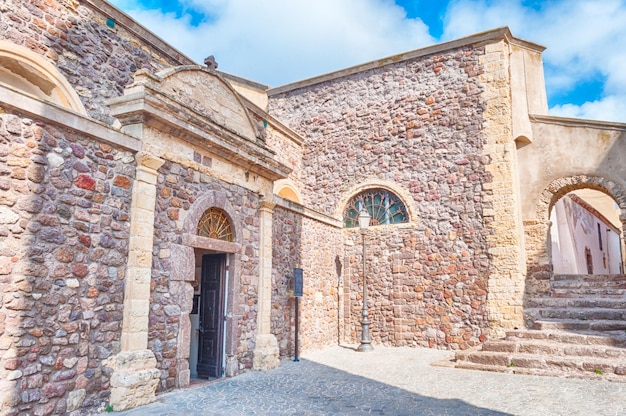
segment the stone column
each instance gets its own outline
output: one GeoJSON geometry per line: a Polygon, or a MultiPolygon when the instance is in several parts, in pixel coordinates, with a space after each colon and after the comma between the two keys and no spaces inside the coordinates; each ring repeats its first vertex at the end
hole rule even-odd
{"type": "Polygon", "coordinates": [[[271,311],[271,292],[272,270],[272,217],[275,204],[268,201],[261,201],[261,206],[259,216],[260,218],[259,267],[258,309],[257,314],[257,330],[253,364],[254,370],[266,370],[280,366],[278,343],[276,337],[270,333],[271,311]]]}
{"type": "Polygon", "coordinates": [[[126,274],[123,321],[121,340],[121,352],[111,359],[109,365],[113,368],[110,403],[115,411],[120,411],[149,403],[155,400],[155,392],[160,376],[160,371],[156,369],[156,360],[153,352],[148,349],[149,314],[154,222],[156,195],[157,171],[163,163],[163,160],[145,153],[139,153],[136,157],[137,162],[136,177],[133,187],[131,211],[131,230],[129,242],[129,255],[126,274]]]}

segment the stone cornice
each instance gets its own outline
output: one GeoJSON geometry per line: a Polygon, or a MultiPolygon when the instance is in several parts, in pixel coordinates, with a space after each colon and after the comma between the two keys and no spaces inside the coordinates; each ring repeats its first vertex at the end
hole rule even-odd
{"type": "Polygon", "coordinates": [[[285,125],[276,118],[259,107],[243,96],[240,96],[241,99],[248,111],[256,115],[262,119],[266,121],[275,129],[301,147],[303,145],[305,140],[297,133],[285,125]]]}
{"type": "Polygon", "coordinates": [[[329,81],[389,65],[425,56],[444,52],[464,46],[477,44],[500,39],[506,40],[516,45],[541,52],[546,49],[543,46],[517,38],[513,37],[508,27],[501,27],[459,39],[433,45],[407,52],[387,57],[359,65],[336,71],[319,76],[273,88],[267,89],[267,94],[271,97],[279,94],[329,81]]]}
{"type": "Polygon", "coordinates": [[[577,119],[553,116],[537,115],[529,115],[530,121],[533,123],[541,123],[550,124],[568,127],[583,127],[608,130],[626,130],[626,123],[611,122],[594,120],[577,119]]]}
{"type": "Polygon", "coordinates": [[[141,39],[143,45],[147,45],[152,49],[158,52],[163,58],[168,58],[171,64],[186,65],[197,64],[194,61],[170,45],[126,14],[116,7],[106,1],[100,0],[79,0],[84,4],[102,15],[111,19],[125,30],[141,39]]]}
{"type": "Polygon", "coordinates": [[[303,216],[320,222],[333,227],[338,228],[343,228],[343,223],[339,220],[306,207],[302,205],[286,199],[274,194],[273,199],[277,207],[283,208],[283,209],[297,213],[303,216]]]}
{"type": "Polygon", "coordinates": [[[128,125],[144,123],[161,131],[183,140],[204,148],[215,154],[264,177],[274,180],[286,177],[291,172],[290,168],[274,159],[274,152],[268,148],[210,120],[205,116],[163,94],[147,85],[143,85],[133,89],[132,93],[109,101],[112,113],[124,125],[128,125]]]}
{"type": "Polygon", "coordinates": [[[135,152],[140,151],[142,146],[139,139],[113,129],[109,126],[63,107],[20,92],[0,83],[0,107],[14,111],[34,119],[69,130],[78,135],[92,138],[100,142],[106,143],[135,152]]]}

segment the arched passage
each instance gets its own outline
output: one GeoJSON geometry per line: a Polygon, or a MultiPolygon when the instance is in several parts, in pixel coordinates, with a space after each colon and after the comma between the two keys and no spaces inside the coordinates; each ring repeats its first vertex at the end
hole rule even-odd
{"type": "Polygon", "coordinates": [[[529,296],[549,292],[549,282],[554,272],[552,260],[551,245],[551,228],[550,213],[557,202],[566,195],[578,190],[587,189],[598,191],[604,193],[615,201],[622,213],[620,218],[621,224],[621,246],[623,251],[624,243],[624,236],[623,231],[626,219],[623,213],[626,212],[626,193],[623,187],[611,180],[600,176],[578,175],[560,178],[550,183],[542,192],[535,208],[536,220],[524,220],[527,263],[527,283],[526,291],[529,296]]]}

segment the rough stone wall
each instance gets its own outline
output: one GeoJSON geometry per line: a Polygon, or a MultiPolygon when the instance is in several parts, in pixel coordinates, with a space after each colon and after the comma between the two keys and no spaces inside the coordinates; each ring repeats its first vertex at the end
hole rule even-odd
{"type": "MultiPolygon", "coordinates": [[[[294,185],[300,190],[302,189],[301,176],[303,165],[303,152],[302,145],[281,132],[270,124],[262,129],[265,136],[267,146],[276,153],[276,159],[292,169],[288,179],[292,180],[294,185]]],[[[263,126],[263,120],[258,119],[259,126],[263,126]]]]}
{"type": "Polygon", "coordinates": [[[108,400],[110,369],[105,367],[106,359],[120,350],[124,276],[128,249],[131,188],[135,173],[135,162],[132,154],[75,134],[0,109],[0,266],[0,284],[4,292],[0,302],[0,392],[12,391],[8,400],[0,404],[0,413],[4,415],[49,414],[68,414],[74,411],[93,411],[108,400]]]}
{"type": "Polygon", "coordinates": [[[277,206],[274,213],[272,304],[272,333],[277,337],[281,358],[293,357],[295,352],[295,301],[292,296],[293,284],[293,267],[302,267],[304,274],[303,296],[299,301],[299,351],[320,349],[332,345],[336,345],[339,340],[339,328],[342,324],[339,287],[342,276],[341,258],[343,257],[342,231],[297,213],[277,206]]]}
{"type": "MultiPolygon", "coordinates": [[[[363,183],[392,182],[413,197],[406,204],[412,204],[417,216],[410,227],[384,226],[372,230],[376,237],[372,244],[371,260],[380,262],[374,270],[372,313],[380,317],[373,327],[374,341],[395,345],[425,345],[446,348],[467,348],[484,340],[488,330],[485,302],[489,265],[486,237],[489,232],[482,218],[483,185],[491,180],[484,167],[489,161],[483,157],[484,136],[482,132],[483,90],[478,77],[483,70],[479,60],[485,53],[485,47],[466,46],[455,50],[389,65],[279,94],[270,97],[270,112],[306,138],[302,181],[305,204],[328,215],[340,215],[350,190],[363,183]]],[[[360,307],[359,283],[352,282],[346,286],[347,327],[358,328],[347,331],[346,336],[354,342],[359,337],[360,307]]],[[[362,243],[347,234],[345,267],[358,265],[362,243]]]]}
{"type": "Polygon", "coordinates": [[[271,333],[277,337],[280,358],[286,358],[294,356],[295,314],[294,316],[295,301],[293,297],[293,268],[302,266],[302,250],[301,246],[302,224],[302,218],[300,214],[279,207],[275,207],[273,217],[273,255],[272,264],[273,268],[272,279],[272,296],[271,333]]]}
{"type": "Polygon", "coordinates": [[[305,217],[302,221],[302,266],[304,270],[304,295],[300,303],[300,321],[301,351],[320,349],[337,344],[339,336],[340,310],[339,286],[342,273],[341,259],[343,255],[343,247],[342,230],[330,226],[311,218],[305,217]]]}
{"type": "MultiPolygon", "coordinates": [[[[167,160],[159,170],[155,220],[155,241],[152,276],[150,321],[148,348],[154,352],[162,375],[158,391],[165,391],[174,388],[176,384],[176,361],[181,309],[181,295],[185,293],[176,285],[187,283],[172,281],[171,277],[173,266],[170,261],[169,252],[170,244],[182,244],[182,220],[195,201],[205,193],[213,190],[225,193],[228,200],[237,212],[237,217],[232,219],[235,227],[242,226],[237,231],[243,235],[242,243],[241,268],[235,271],[235,278],[239,279],[240,294],[233,301],[233,320],[238,326],[239,338],[233,341],[238,343],[236,359],[239,363],[239,370],[252,369],[252,363],[256,325],[259,264],[258,260],[259,238],[259,222],[258,218],[259,200],[257,195],[239,186],[226,184],[206,174],[167,160]]],[[[191,302],[191,298],[185,300],[191,302]]]]}
{"type": "Polygon", "coordinates": [[[176,64],[167,61],[142,41],[118,25],[110,29],[106,24],[106,18],[82,3],[72,0],[4,0],[0,6],[0,38],[28,48],[50,60],[67,79],[79,95],[89,115],[108,124],[112,124],[113,120],[104,104],[105,99],[122,95],[124,87],[132,82],[132,76],[139,69],[144,68],[154,72],[176,64]]]}

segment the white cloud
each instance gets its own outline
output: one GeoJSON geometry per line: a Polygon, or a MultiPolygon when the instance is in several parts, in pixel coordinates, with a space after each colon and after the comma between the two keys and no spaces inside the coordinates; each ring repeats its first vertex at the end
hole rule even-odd
{"type": "Polygon", "coordinates": [[[458,0],[451,2],[446,15],[443,36],[448,39],[464,36],[499,26],[509,26],[514,35],[548,47],[543,56],[545,67],[546,82],[552,91],[559,95],[570,93],[576,90],[580,83],[593,79],[603,79],[605,84],[604,90],[598,92],[596,97],[580,105],[555,105],[550,110],[550,114],[626,122],[626,114],[622,103],[626,103],[626,47],[626,0],[568,0],[546,2],[539,11],[523,6],[521,1],[458,0]]]}
{"type": "MultiPolygon", "coordinates": [[[[174,14],[163,14],[156,11],[143,11],[132,3],[138,0],[113,0],[140,22],[200,64],[208,54],[215,56],[221,70],[274,86],[306,78],[436,43],[428,33],[428,28],[420,19],[407,19],[404,11],[391,0],[326,0],[306,1],[280,0],[265,1],[243,0],[182,0],[186,6],[206,13],[211,18],[194,27],[189,24],[192,19],[188,15],[177,19],[174,14]]],[[[555,97],[575,92],[582,82],[600,79],[606,87],[596,95],[586,95],[588,102],[577,105],[552,105],[551,114],[571,114],[580,117],[619,121],[626,121],[626,115],[620,103],[626,101],[626,0],[555,0],[543,2],[540,9],[526,8],[521,0],[451,0],[445,14],[443,35],[440,40],[450,40],[502,26],[509,26],[514,35],[549,47],[544,54],[546,81],[555,97]]]]}
{"type": "Polygon", "coordinates": [[[318,0],[314,2],[279,0],[264,2],[245,0],[213,0],[209,3],[198,0],[188,0],[188,4],[211,13],[214,20],[202,23],[196,27],[188,27],[189,17],[178,19],[172,14],[163,14],[125,6],[129,14],[187,55],[201,63],[207,55],[214,55],[221,70],[274,86],[298,80],[435,43],[422,20],[407,19],[403,9],[388,0],[318,0]]]}
{"type": "Polygon", "coordinates": [[[550,109],[550,114],[563,117],[576,118],[617,122],[626,122],[626,96],[611,95],[596,101],[587,102],[579,106],[570,104],[560,105],[555,106],[550,109]]]}

